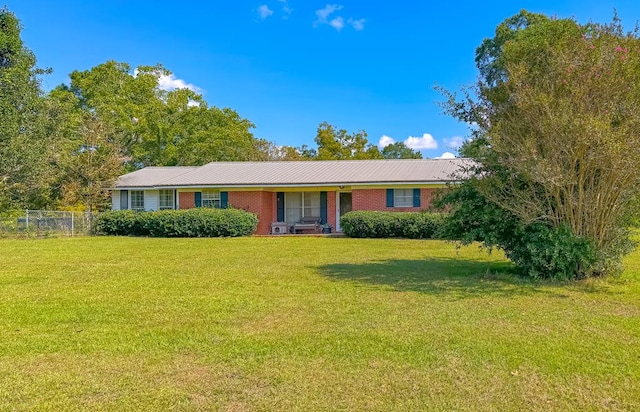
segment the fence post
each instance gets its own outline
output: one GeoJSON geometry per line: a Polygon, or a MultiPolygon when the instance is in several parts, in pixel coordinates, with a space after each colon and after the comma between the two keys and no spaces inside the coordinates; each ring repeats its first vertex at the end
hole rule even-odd
{"type": "Polygon", "coordinates": [[[74,213],[75,212],[71,211],[71,236],[73,237],[75,235],[74,226],[74,213]]]}
{"type": "Polygon", "coordinates": [[[28,232],[29,224],[29,211],[27,208],[25,212],[26,218],[26,225],[25,230],[27,230],[28,232]]]}

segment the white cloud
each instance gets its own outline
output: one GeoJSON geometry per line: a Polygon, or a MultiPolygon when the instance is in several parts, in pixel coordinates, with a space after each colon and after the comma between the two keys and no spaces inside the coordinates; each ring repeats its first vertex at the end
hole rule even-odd
{"type": "Polygon", "coordinates": [[[192,84],[188,83],[181,79],[175,77],[174,74],[165,75],[163,74],[158,77],[158,87],[162,90],[169,91],[177,89],[188,89],[198,93],[200,92],[200,89],[196,86],[192,84]]]}
{"type": "Polygon", "coordinates": [[[463,137],[457,136],[455,136],[449,139],[445,139],[444,141],[447,148],[456,149],[460,148],[465,141],[466,139],[463,137]]]}
{"type": "Polygon", "coordinates": [[[364,30],[364,24],[367,19],[354,19],[350,17],[345,21],[344,17],[333,14],[343,9],[343,5],[332,4],[328,4],[322,9],[316,10],[317,19],[314,23],[314,28],[321,24],[327,24],[339,31],[344,28],[346,23],[357,31],[364,30]]]}
{"type": "Polygon", "coordinates": [[[334,28],[339,31],[344,27],[344,22],[343,18],[339,16],[331,20],[328,24],[334,28]]]}
{"type": "Polygon", "coordinates": [[[288,16],[282,17],[286,19],[292,12],[293,11],[289,6],[287,3],[287,0],[277,0],[284,5],[282,5],[282,11],[288,16]]]}
{"type": "Polygon", "coordinates": [[[273,15],[274,11],[272,10],[265,4],[266,5],[263,5],[259,6],[257,10],[260,17],[263,20],[273,15]]]}
{"type": "Polygon", "coordinates": [[[318,18],[317,23],[328,23],[328,17],[333,13],[342,9],[343,7],[344,6],[333,4],[334,5],[327,4],[324,9],[320,9],[315,11],[317,18],[318,18]]]}
{"type": "Polygon", "coordinates": [[[434,158],[437,159],[452,159],[457,157],[452,153],[450,152],[444,152],[443,154],[437,157],[434,158]]]}
{"type": "Polygon", "coordinates": [[[190,99],[189,98],[187,105],[187,107],[200,107],[200,102],[190,99]]]}
{"type": "Polygon", "coordinates": [[[410,148],[415,150],[428,149],[435,149],[439,146],[436,141],[431,134],[426,133],[421,137],[415,137],[409,136],[404,142],[406,146],[410,148]]]}
{"type": "Polygon", "coordinates": [[[348,20],[348,24],[349,24],[357,31],[365,30],[364,29],[364,24],[366,21],[366,19],[355,19],[349,18],[348,20]]]}
{"type": "Polygon", "coordinates": [[[395,139],[386,135],[384,135],[379,139],[378,146],[381,149],[391,144],[395,143],[395,139]]]}

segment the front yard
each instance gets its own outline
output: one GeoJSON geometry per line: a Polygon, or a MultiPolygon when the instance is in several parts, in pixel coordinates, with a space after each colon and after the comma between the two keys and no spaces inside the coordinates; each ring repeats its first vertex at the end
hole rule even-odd
{"type": "Polygon", "coordinates": [[[640,410],[640,251],[628,257],[623,277],[565,285],[532,282],[510,275],[509,266],[498,254],[488,256],[473,246],[460,249],[440,241],[386,240],[294,237],[213,239],[167,239],[98,237],[31,240],[0,240],[0,410],[213,410],[244,411],[267,410],[559,410],[640,410]]]}

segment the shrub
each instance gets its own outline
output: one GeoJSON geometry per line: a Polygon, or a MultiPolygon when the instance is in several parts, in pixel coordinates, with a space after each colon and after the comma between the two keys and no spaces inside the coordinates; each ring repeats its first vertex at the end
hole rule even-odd
{"type": "Polygon", "coordinates": [[[441,238],[443,234],[444,215],[424,212],[392,212],[370,211],[352,211],[342,216],[340,222],[341,227],[344,233],[350,237],[369,238],[389,238],[396,237],[416,239],[428,239],[441,238]]]}
{"type": "Polygon", "coordinates": [[[509,211],[502,208],[484,198],[468,181],[456,188],[443,193],[442,197],[436,199],[434,203],[436,207],[450,206],[450,212],[447,216],[443,226],[444,238],[460,240],[464,244],[475,242],[482,242],[483,246],[490,250],[495,247],[501,249],[522,274],[535,278],[546,278],[560,280],[583,278],[592,274],[594,264],[598,261],[599,255],[592,241],[584,237],[576,236],[567,225],[553,226],[547,221],[525,222],[509,211]]]}
{"type": "Polygon", "coordinates": [[[98,214],[94,221],[94,230],[96,234],[117,235],[143,236],[148,235],[148,232],[144,230],[142,223],[142,215],[145,213],[129,210],[123,210],[119,211],[108,211],[98,214]]]}
{"type": "Polygon", "coordinates": [[[584,277],[589,269],[596,261],[596,251],[593,243],[588,239],[574,235],[568,225],[563,225],[559,227],[555,227],[542,223],[535,223],[526,226],[518,233],[504,239],[500,245],[504,250],[507,257],[525,274],[534,278],[552,278],[558,280],[567,280],[578,277],[584,277]]]}
{"type": "Polygon", "coordinates": [[[137,212],[129,210],[104,212],[98,215],[95,222],[95,229],[97,234],[163,237],[231,237],[251,235],[256,229],[258,220],[256,215],[239,209],[219,209],[198,208],[186,210],[171,210],[144,212],[137,212]]]}

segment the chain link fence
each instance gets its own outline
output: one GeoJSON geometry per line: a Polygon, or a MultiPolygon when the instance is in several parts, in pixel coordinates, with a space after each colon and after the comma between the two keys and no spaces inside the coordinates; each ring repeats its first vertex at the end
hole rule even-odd
{"type": "Polygon", "coordinates": [[[92,230],[93,214],[88,212],[54,211],[42,210],[25,210],[21,211],[8,211],[0,213],[0,234],[5,235],[18,235],[22,234],[39,236],[56,235],[70,236],[89,235],[92,230]]]}

